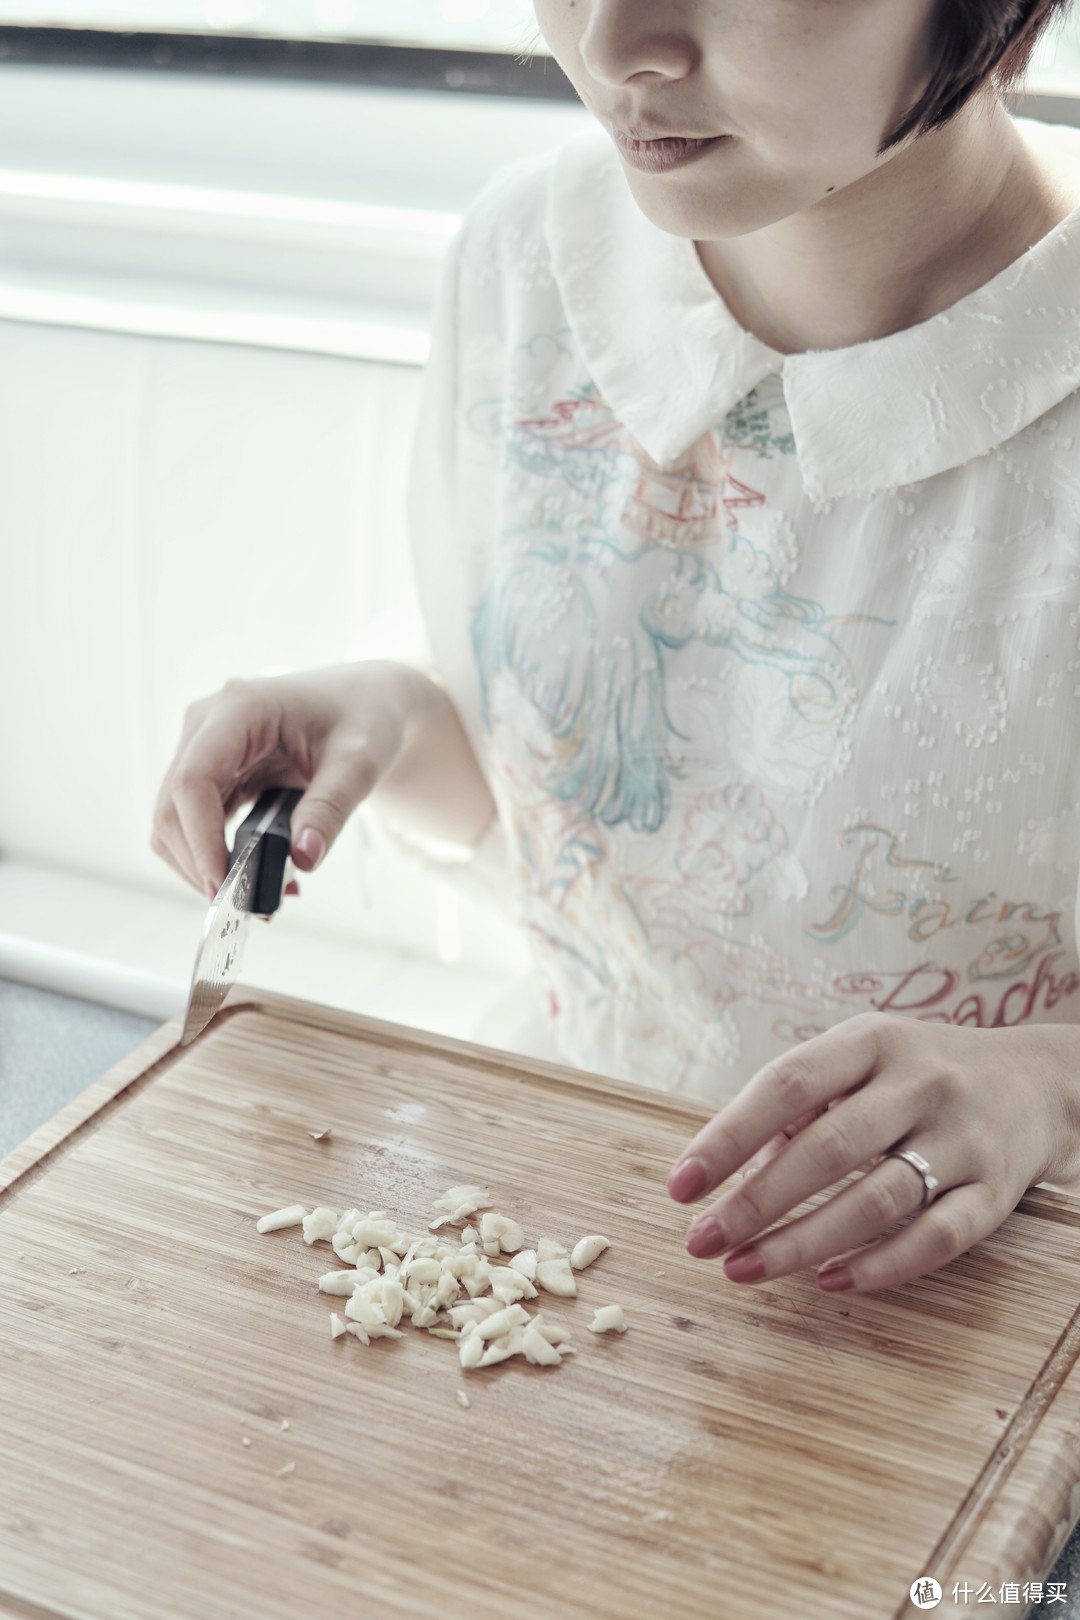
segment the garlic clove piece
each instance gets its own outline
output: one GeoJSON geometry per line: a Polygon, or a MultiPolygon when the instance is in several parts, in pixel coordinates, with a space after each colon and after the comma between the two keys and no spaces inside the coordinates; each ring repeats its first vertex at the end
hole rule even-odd
{"type": "Polygon", "coordinates": [[[301,1224],[308,1212],[302,1204],[295,1204],[261,1217],[256,1223],[256,1229],[259,1235],[301,1224]]]}
{"type": "Polygon", "coordinates": [[[625,1319],[623,1308],[619,1305],[607,1305],[596,1310],[593,1322],[588,1326],[588,1330],[594,1333],[616,1332],[624,1333],[628,1325],[625,1319]]]}
{"type": "Polygon", "coordinates": [[[538,1261],[536,1281],[540,1287],[555,1295],[565,1297],[575,1297],[577,1293],[577,1285],[571,1269],[570,1258],[564,1253],[560,1258],[538,1261]]]}
{"type": "Polygon", "coordinates": [[[321,1292],[332,1295],[341,1296],[351,1296],[364,1279],[359,1278],[356,1271],[351,1269],[327,1272],[319,1278],[318,1287],[321,1292]]]}
{"type": "Polygon", "coordinates": [[[524,1249],[515,1253],[509,1261],[509,1267],[518,1272],[529,1281],[535,1282],[538,1256],[536,1250],[524,1249]]]}
{"type": "Polygon", "coordinates": [[[576,1271],[584,1269],[593,1263],[610,1245],[610,1240],[600,1235],[592,1235],[581,1238],[574,1247],[571,1256],[571,1267],[576,1271]]]}
{"type": "Polygon", "coordinates": [[[347,1325],[343,1318],[336,1312],[332,1312],[330,1317],[331,1335],[332,1339],[336,1339],[344,1335],[347,1331],[347,1325]]]}
{"type": "Polygon", "coordinates": [[[521,1325],[528,1322],[528,1313],[519,1304],[511,1304],[487,1317],[477,1325],[477,1333],[481,1338],[490,1340],[504,1335],[521,1325]]]}
{"type": "Polygon", "coordinates": [[[337,1226],[337,1213],[328,1207],[319,1206],[304,1218],[302,1223],[304,1242],[309,1245],[317,1241],[330,1241],[335,1233],[337,1226]]]}
{"type": "Polygon", "coordinates": [[[347,1264],[355,1263],[363,1252],[362,1246],[355,1242],[347,1232],[339,1231],[331,1237],[331,1245],[337,1257],[347,1264]]]}
{"type": "Polygon", "coordinates": [[[511,1254],[521,1249],[524,1243],[524,1233],[520,1224],[508,1217],[494,1212],[489,1212],[482,1215],[480,1223],[480,1238],[485,1253],[493,1257],[502,1253],[511,1254]]]}
{"type": "Polygon", "coordinates": [[[442,1276],[442,1267],[439,1261],[433,1258],[416,1258],[409,1263],[408,1280],[411,1286],[418,1284],[437,1284],[442,1276]]]}
{"type": "Polygon", "coordinates": [[[522,1350],[528,1362],[539,1365],[561,1365],[562,1357],[557,1347],[531,1325],[524,1330],[522,1341],[522,1350]]]}
{"type": "Polygon", "coordinates": [[[400,1283],[394,1280],[383,1279],[380,1288],[380,1302],[382,1306],[387,1324],[392,1327],[397,1327],[402,1315],[404,1306],[403,1301],[404,1292],[400,1283]]]}
{"type": "Polygon", "coordinates": [[[550,1343],[558,1347],[568,1346],[570,1337],[569,1329],[563,1324],[546,1318],[539,1311],[531,1320],[529,1326],[531,1331],[538,1333],[550,1343]]]}
{"type": "Polygon", "coordinates": [[[524,1329],[519,1327],[493,1341],[488,1343],[478,1364],[481,1368],[495,1364],[523,1352],[524,1329]]]}
{"type": "Polygon", "coordinates": [[[378,1338],[401,1338],[405,1336],[401,1330],[386,1323],[365,1324],[366,1331],[371,1339],[378,1338]]]}
{"type": "Polygon", "coordinates": [[[433,1201],[433,1207],[438,1210],[446,1210],[449,1214],[449,1225],[459,1225],[467,1217],[479,1209],[490,1205],[492,1199],[486,1189],[471,1185],[462,1185],[450,1189],[440,1198],[433,1201]]]}
{"type": "Polygon", "coordinates": [[[459,1361],[462,1369],[471,1369],[477,1367],[485,1352],[485,1343],[477,1333],[470,1336],[463,1336],[459,1344],[459,1361]]]}

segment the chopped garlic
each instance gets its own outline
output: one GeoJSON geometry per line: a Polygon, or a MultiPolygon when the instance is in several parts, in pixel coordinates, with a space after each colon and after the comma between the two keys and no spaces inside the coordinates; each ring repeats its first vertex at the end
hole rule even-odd
{"type": "Polygon", "coordinates": [[[450,1217],[449,1224],[458,1225],[468,1216],[491,1203],[491,1196],[485,1189],[471,1185],[462,1185],[451,1188],[440,1198],[434,1201],[434,1209],[447,1211],[450,1217]]]}
{"type": "Polygon", "coordinates": [[[352,1294],[361,1280],[355,1270],[339,1270],[326,1273],[319,1279],[318,1285],[319,1291],[327,1294],[339,1296],[348,1296],[352,1294]]]}
{"type": "Polygon", "coordinates": [[[352,1229],[353,1239],[367,1247],[379,1248],[391,1245],[397,1232],[396,1223],[388,1219],[369,1216],[357,1220],[352,1229]]]}
{"type": "Polygon", "coordinates": [[[316,1141],[321,1141],[329,1139],[332,1135],[332,1128],[324,1128],[317,1131],[309,1131],[308,1133],[311,1138],[316,1141]]]}
{"type": "Polygon", "coordinates": [[[292,1473],[295,1468],[295,1462],[290,1461],[282,1467],[275,1471],[276,1477],[284,1477],[292,1473]]]}
{"type": "Polygon", "coordinates": [[[467,1409],[471,1407],[471,1401],[469,1396],[465,1390],[459,1389],[457,1392],[457,1398],[462,1407],[467,1409]]]}
{"type": "Polygon", "coordinates": [[[592,1324],[589,1324],[589,1331],[596,1333],[615,1331],[621,1333],[626,1331],[627,1325],[622,1307],[618,1305],[609,1305],[596,1310],[592,1324]]]}
{"type": "Polygon", "coordinates": [[[403,1311],[403,1289],[398,1281],[383,1279],[381,1283],[380,1298],[387,1324],[392,1327],[397,1327],[403,1311]]]}
{"type": "Polygon", "coordinates": [[[525,1328],[518,1324],[508,1332],[487,1343],[485,1350],[477,1365],[481,1368],[496,1364],[515,1355],[524,1354],[524,1340],[525,1328]]]}
{"type": "Polygon", "coordinates": [[[581,1270],[592,1264],[604,1250],[610,1247],[610,1240],[600,1235],[582,1237],[574,1247],[571,1256],[571,1265],[574,1270],[581,1270]]]}
{"type": "Polygon", "coordinates": [[[347,1264],[355,1264],[363,1251],[362,1246],[353,1240],[350,1234],[339,1230],[331,1237],[331,1246],[337,1256],[347,1264]]]}
{"type": "MultiPolygon", "coordinates": [[[[487,1207],[478,1219],[479,1231],[465,1219],[492,1201],[483,1188],[466,1186],[450,1189],[435,1205],[449,1212],[430,1226],[428,1234],[410,1235],[384,1210],[346,1210],[339,1219],[327,1206],[318,1206],[309,1217],[299,1204],[261,1219],[260,1231],[292,1224],[303,1224],[306,1243],[329,1240],[337,1257],[352,1269],[327,1272],[319,1280],[319,1291],[344,1298],[343,1314],[331,1313],[331,1337],[337,1339],[348,1333],[368,1346],[376,1338],[404,1336],[398,1325],[406,1315],[413,1326],[439,1338],[457,1339],[462,1369],[488,1368],[520,1354],[536,1366],[556,1366],[576,1351],[565,1325],[528,1312],[520,1302],[537,1298],[537,1287],[572,1298],[577,1293],[574,1271],[592,1263],[610,1242],[597,1233],[578,1240],[572,1254],[554,1238],[542,1238],[534,1249],[524,1249],[524,1231],[518,1222],[487,1207]],[[463,1225],[459,1245],[430,1234],[445,1225],[463,1225]]],[[[597,1310],[591,1332],[625,1331],[626,1324],[620,1306],[597,1310]]],[[[462,1405],[470,1404],[461,1390],[462,1405]]]]}
{"type": "Polygon", "coordinates": [[[560,1348],[569,1343],[569,1331],[563,1324],[545,1319],[539,1311],[530,1321],[530,1329],[540,1334],[550,1343],[560,1348]]]}
{"type": "Polygon", "coordinates": [[[299,1204],[294,1204],[259,1219],[256,1224],[256,1231],[261,1234],[301,1224],[307,1214],[306,1208],[299,1204]]]}
{"type": "Polygon", "coordinates": [[[317,1241],[328,1241],[334,1236],[337,1225],[337,1212],[327,1207],[319,1206],[304,1218],[302,1224],[305,1243],[309,1245],[317,1241]]]}
{"type": "Polygon", "coordinates": [[[562,1357],[558,1349],[543,1335],[536,1330],[535,1326],[531,1325],[524,1330],[522,1341],[522,1351],[530,1363],[541,1365],[561,1365],[562,1357]]]}
{"type": "Polygon", "coordinates": [[[508,1217],[492,1212],[482,1214],[480,1225],[481,1242],[485,1253],[493,1258],[501,1253],[511,1254],[521,1249],[524,1243],[524,1234],[520,1225],[508,1217]]]}
{"type": "Polygon", "coordinates": [[[410,1283],[431,1284],[437,1283],[441,1279],[442,1271],[440,1263],[433,1258],[417,1258],[411,1264],[408,1275],[410,1283]]]}
{"type": "Polygon", "coordinates": [[[462,1369],[468,1369],[477,1367],[484,1354],[484,1342],[479,1336],[477,1332],[469,1336],[463,1335],[459,1345],[459,1359],[462,1369]]]}
{"type": "Polygon", "coordinates": [[[503,1335],[515,1327],[528,1321],[528,1313],[519,1304],[513,1304],[492,1314],[479,1323],[476,1330],[480,1338],[493,1339],[503,1335]]]}
{"type": "Polygon", "coordinates": [[[564,1253],[560,1258],[538,1261],[536,1280],[540,1287],[553,1294],[565,1297],[574,1297],[578,1291],[571,1267],[570,1257],[564,1253]]]}
{"type": "Polygon", "coordinates": [[[455,1305],[450,1308],[450,1318],[455,1328],[460,1328],[470,1323],[478,1323],[493,1314],[500,1309],[499,1303],[493,1298],[489,1299],[482,1298],[465,1304],[455,1305]]]}

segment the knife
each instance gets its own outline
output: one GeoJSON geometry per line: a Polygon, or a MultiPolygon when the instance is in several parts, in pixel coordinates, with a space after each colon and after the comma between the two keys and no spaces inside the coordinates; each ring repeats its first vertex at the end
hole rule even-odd
{"type": "Polygon", "coordinates": [[[206,1027],[225,1000],[239,973],[250,916],[270,916],[280,906],[291,846],[291,814],[302,795],[301,789],[272,788],[265,790],[237,830],[232,849],[229,869],[209,908],[195,962],[180,1045],[187,1046],[206,1027]]]}

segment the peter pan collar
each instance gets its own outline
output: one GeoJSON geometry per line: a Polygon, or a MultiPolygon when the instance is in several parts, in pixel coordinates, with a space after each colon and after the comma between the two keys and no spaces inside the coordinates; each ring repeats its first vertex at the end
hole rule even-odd
{"type": "MultiPolygon", "coordinates": [[[[602,130],[587,130],[560,149],[552,169],[546,224],[552,268],[575,339],[604,399],[656,463],[672,464],[770,374],[781,375],[804,485],[812,500],[867,496],[951,470],[996,448],[1080,387],[1080,209],[988,283],[928,321],[878,340],[843,348],[784,356],[740,327],[707,276],[692,240],[662,231],[642,214],[626,182],[614,146],[602,130]]],[[[1080,163],[1080,131],[1025,122],[1034,139],[1069,142],[1080,163]]]]}

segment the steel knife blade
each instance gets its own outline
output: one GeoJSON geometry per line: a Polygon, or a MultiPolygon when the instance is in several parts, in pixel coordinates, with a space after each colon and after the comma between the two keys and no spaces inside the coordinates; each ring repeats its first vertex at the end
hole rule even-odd
{"type": "Polygon", "coordinates": [[[302,795],[300,789],[272,788],[265,791],[238,829],[234,840],[228,873],[207,911],[193,971],[180,1045],[187,1046],[210,1023],[240,973],[247,930],[252,915],[271,916],[280,904],[291,843],[291,812],[302,795]]]}

